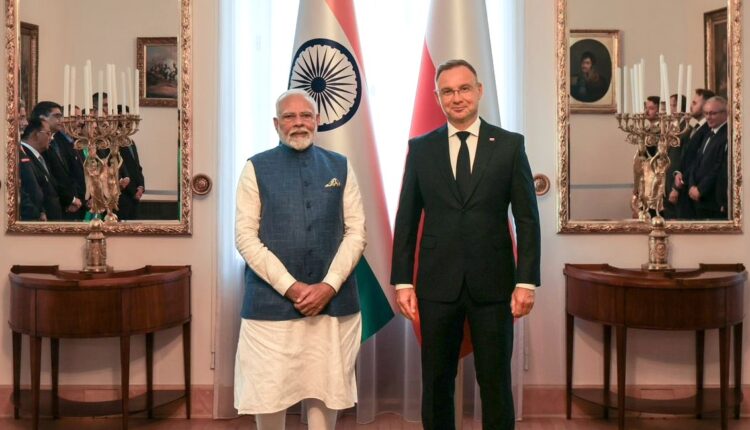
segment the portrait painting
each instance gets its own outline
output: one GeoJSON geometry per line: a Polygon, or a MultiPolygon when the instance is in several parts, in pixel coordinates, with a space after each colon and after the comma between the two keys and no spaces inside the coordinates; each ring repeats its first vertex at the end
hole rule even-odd
{"type": "Polygon", "coordinates": [[[614,81],[614,72],[619,65],[619,30],[571,30],[569,40],[569,68],[570,112],[575,113],[613,113],[616,109],[616,98],[614,81]]]}
{"type": "Polygon", "coordinates": [[[39,28],[37,25],[24,22],[21,22],[21,28],[19,52],[19,80],[18,84],[19,98],[25,102],[29,114],[31,109],[37,103],[38,83],[39,28]]]}
{"type": "Polygon", "coordinates": [[[141,106],[153,106],[176,107],[178,98],[179,80],[179,67],[177,37],[138,37],[137,42],[137,67],[140,73],[139,90],[141,106]]]}
{"type": "Polygon", "coordinates": [[[718,95],[727,98],[727,93],[729,76],[728,71],[728,39],[727,16],[727,8],[722,8],[704,14],[704,25],[705,61],[705,87],[713,91],[718,95]]]}

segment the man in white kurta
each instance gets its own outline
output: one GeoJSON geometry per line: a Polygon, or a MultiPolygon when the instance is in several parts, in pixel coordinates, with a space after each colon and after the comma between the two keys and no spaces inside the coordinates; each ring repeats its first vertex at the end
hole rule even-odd
{"type": "MultiPolygon", "coordinates": [[[[274,124],[283,145],[249,159],[241,175],[237,193],[236,226],[236,246],[252,272],[245,275],[257,280],[247,285],[235,370],[235,406],[241,414],[255,414],[259,429],[284,429],[285,410],[303,399],[307,403],[309,428],[331,429],[335,426],[336,410],[352,407],[358,399],[354,369],[361,338],[361,323],[353,271],[365,248],[364,211],[355,175],[344,157],[312,145],[317,128],[318,115],[315,103],[302,91],[290,90],[279,96],[274,124]],[[287,248],[293,249],[292,254],[303,248],[300,237],[317,237],[316,217],[308,214],[324,204],[323,214],[332,207],[340,207],[342,225],[338,244],[329,260],[321,259],[329,266],[318,268],[324,276],[320,279],[302,281],[293,275],[295,261],[315,261],[314,245],[299,258],[285,257],[287,248]],[[296,314],[291,317],[264,312],[264,303],[277,303],[281,298],[289,301],[285,315],[296,314]],[[340,175],[329,178],[327,167],[331,159],[339,164],[340,175]],[[317,165],[324,165],[308,179],[306,169],[317,165]],[[252,314],[260,317],[245,317],[246,309],[254,309],[252,314]],[[302,190],[298,196],[295,185],[302,190]],[[264,214],[275,219],[263,219],[264,214]],[[314,188],[313,194],[304,191],[314,188]]],[[[339,228],[334,220],[325,219],[319,223],[339,228]]],[[[316,271],[305,269],[302,278],[316,271]]],[[[329,232],[331,227],[319,227],[322,232],[329,232]]]]}

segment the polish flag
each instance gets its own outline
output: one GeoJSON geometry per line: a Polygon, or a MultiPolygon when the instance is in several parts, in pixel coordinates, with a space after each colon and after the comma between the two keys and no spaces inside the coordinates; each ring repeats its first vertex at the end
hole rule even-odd
{"type": "MultiPolygon", "coordinates": [[[[446,120],[435,96],[435,76],[437,67],[443,62],[453,59],[464,59],[474,66],[485,91],[478,107],[480,116],[488,122],[495,125],[501,125],[486,8],[484,0],[432,0],[423,49],[410,133],[410,138],[422,135],[444,125],[446,120]]],[[[512,362],[513,385],[517,416],[520,417],[520,402],[522,394],[523,342],[523,324],[514,324],[514,354],[512,362]]],[[[467,320],[464,327],[464,336],[461,348],[461,356],[464,357],[472,352],[471,338],[467,320]]],[[[508,216],[509,226],[515,254],[516,248],[515,230],[512,215],[509,210],[508,216]]],[[[419,318],[418,315],[413,327],[421,343],[419,318]]],[[[418,253],[415,259],[415,265],[419,264],[418,253]]],[[[416,249],[420,250],[419,239],[416,249]]],[[[421,238],[421,224],[418,237],[421,238]]]]}
{"type": "Polygon", "coordinates": [[[355,271],[362,310],[362,342],[374,334],[393,317],[397,308],[389,279],[392,235],[388,217],[371,119],[363,62],[352,0],[304,0],[300,2],[288,88],[303,89],[316,101],[321,119],[315,144],[345,155],[356,174],[366,214],[367,247],[355,271]]]}

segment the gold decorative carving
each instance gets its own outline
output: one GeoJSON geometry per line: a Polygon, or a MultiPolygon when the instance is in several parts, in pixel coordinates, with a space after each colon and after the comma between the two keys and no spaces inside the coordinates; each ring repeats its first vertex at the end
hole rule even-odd
{"type": "MultiPolygon", "coordinates": [[[[180,41],[179,45],[181,66],[180,75],[181,80],[179,109],[180,133],[180,189],[179,193],[180,215],[179,220],[171,221],[154,221],[118,223],[104,223],[102,231],[107,234],[130,235],[188,235],[192,233],[191,213],[192,203],[191,179],[192,175],[192,113],[193,109],[192,90],[192,0],[180,0],[180,41]]],[[[7,163],[6,192],[8,232],[23,234],[89,234],[89,224],[81,222],[20,222],[19,217],[18,186],[18,146],[17,135],[18,125],[17,118],[18,92],[17,88],[19,35],[20,26],[18,12],[18,0],[6,0],[6,58],[7,62],[6,77],[6,117],[7,121],[6,134],[6,157],[7,163]]]]}
{"type": "MultiPolygon", "coordinates": [[[[649,233],[653,228],[648,222],[635,219],[609,220],[579,220],[571,219],[570,210],[570,129],[570,111],[569,104],[567,0],[556,0],[556,41],[557,89],[557,127],[556,131],[558,142],[558,202],[558,233],[649,233]]],[[[742,233],[742,187],[743,179],[741,170],[742,136],[741,98],[743,82],[742,77],[742,21],[741,0],[728,0],[728,29],[731,41],[728,47],[731,67],[729,101],[731,108],[730,114],[732,131],[730,168],[732,173],[731,184],[731,219],[727,221],[666,221],[665,232],[670,233],[742,233]]]]}
{"type": "Polygon", "coordinates": [[[192,190],[194,194],[199,195],[206,195],[211,191],[212,187],[212,180],[207,175],[203,174],[197,174],[193,177],[192,184],[192,190]]]}
{"type": "Polygon", "coordinates": [[[534,181],[534,185],[535,191],[537,196],[541,196],[546,195],[550,188],[550,180],[546,175],[542,174],[537,174],[533,176],[534,181]]]}

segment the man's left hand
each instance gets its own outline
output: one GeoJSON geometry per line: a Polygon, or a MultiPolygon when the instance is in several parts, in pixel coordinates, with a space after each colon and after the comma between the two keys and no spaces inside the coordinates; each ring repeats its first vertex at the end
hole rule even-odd
{"type": "Polygon", "coordinates": [[[513,291],[510,304],[512,315],[516,318],[522,317],[528,314],[531,310],[534,304],[535,298],[535,291],[526,288],[516,287],[513,291]]]}
{"type": "Polygon", "coordinates": [[[318,315],[329,302],[335,294],[334,288],[326,283],[309,284],[309,293],[299,302],[294,305],[297,310],[306,316],[313,316],[318,315]]]}

